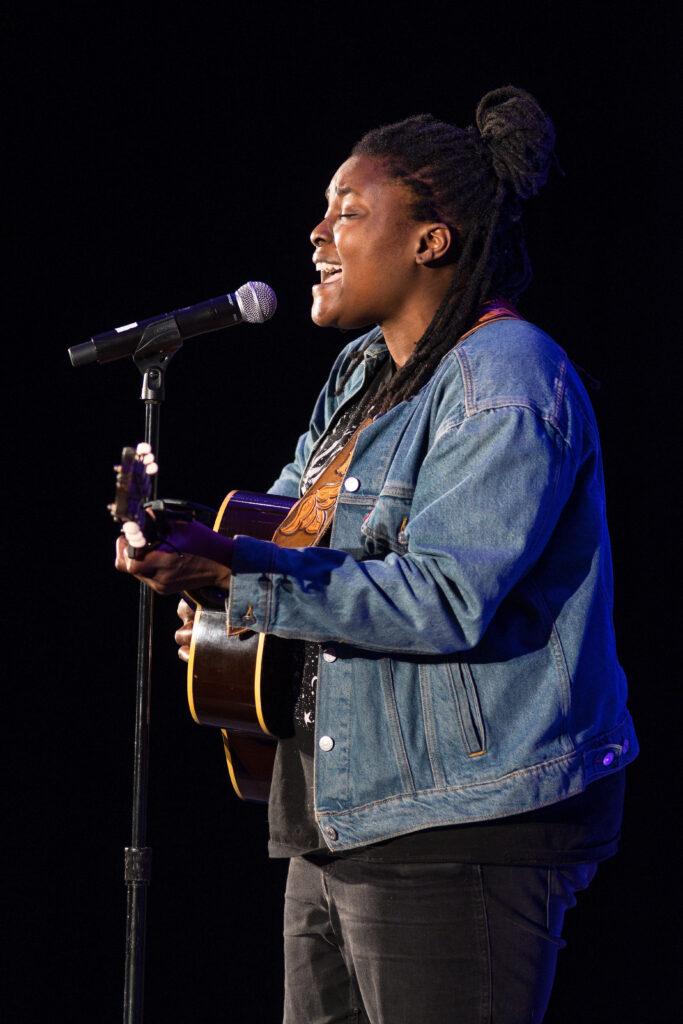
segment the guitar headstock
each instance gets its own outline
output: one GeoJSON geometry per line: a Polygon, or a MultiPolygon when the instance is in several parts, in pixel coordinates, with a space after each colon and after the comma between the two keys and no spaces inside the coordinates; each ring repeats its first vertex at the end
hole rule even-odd
{"type": "Polygon", "coordinates": [[[137,549],[143,548],[148,544],[144,531],[150,520],[144,510],[144,504],[150,501],[153,496],[154,475],[159,471],[150,445],[144,441],[135,448],[127,446],[122,449],[121,463],[114,467],[116,475],[116,488],[114,501],[107,507],[115,520],[123,523],[123,531],[130,547],[137,549]]]}

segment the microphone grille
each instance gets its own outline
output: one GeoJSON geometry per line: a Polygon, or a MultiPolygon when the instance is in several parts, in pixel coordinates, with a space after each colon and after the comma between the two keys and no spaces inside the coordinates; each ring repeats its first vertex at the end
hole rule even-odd
{"type": "Polygon", "coordinates": [[[277,307],[277,299],[273,289],[263,282],[248,282],[240,287],[235,294],[244,321],[255,324],[264,322],[272,317],[277,307]]]}

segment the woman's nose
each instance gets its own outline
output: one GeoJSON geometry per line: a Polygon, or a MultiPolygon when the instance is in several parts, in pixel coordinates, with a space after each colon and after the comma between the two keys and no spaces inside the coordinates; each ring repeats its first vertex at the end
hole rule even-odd
{"type": "Polygon", "coordinates": [[[310,237],[311,242],[315,248],[332,239],[332,234],[326,219],[324,219],[312,230],[310,237]]]}

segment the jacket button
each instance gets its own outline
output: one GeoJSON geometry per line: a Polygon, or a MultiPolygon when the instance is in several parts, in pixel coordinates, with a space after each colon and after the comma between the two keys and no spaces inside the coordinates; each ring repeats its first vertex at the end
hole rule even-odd
{"type": "Polygon", "coordinates": [[[323,735],[319,741],[319,745],[320,749],[326,752],[332,750],[334,746],[334,742],[333,738],[328,735],[323,735]]]}
{"type": "Polygon", "coordinates": [[[330,647],[323,650],[323,660],[328,663],[334,663],[337,659],[337,655],[333,647],[330,647]]]}
{"type": "Polygon", "coordinates": [[[351,476],[345,479],[344,483],[344,487],[346,491],[351,492],[356,492],[360,486],[360,482],[358,478],[351,476]]]}
{"type": "Polygon", "coordinates": [[[336,829],[328,825],[324,830],[326,837],[332,840],[336,840],[338,837],[338,833],[336,829]]]}

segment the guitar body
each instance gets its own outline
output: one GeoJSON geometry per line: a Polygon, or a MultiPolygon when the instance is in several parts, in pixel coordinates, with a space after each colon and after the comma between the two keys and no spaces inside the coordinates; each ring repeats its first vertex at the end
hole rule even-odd
{"type": "MultiPolygon", "coordinates": [[[[197,723],[222,729],[225,753],[232,783],[237,795],[246,800],[267,803],[277,739],[292,733],[292,711],[301,675],[302,647],[297,642],[244,629],[228,632],[224,602],[213,595],[198,594],[188,668],[188,702],[192,716],[197,723]]],[[[243,534],[268,541],[295,503],[294,499],[234,490],[226,498],[218,513],[214,529],[227,536],[243,534]]]]}

